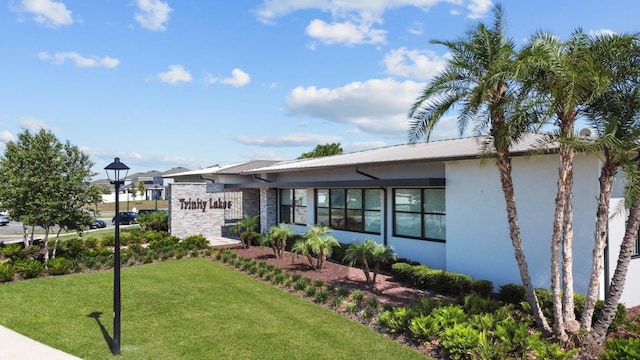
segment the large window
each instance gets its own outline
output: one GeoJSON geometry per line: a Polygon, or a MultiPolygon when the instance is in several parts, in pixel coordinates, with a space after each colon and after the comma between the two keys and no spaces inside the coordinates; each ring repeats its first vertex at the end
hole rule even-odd
{"type": "Polygon", "coordinates": [[[334,229],[338,229],[359,232],[363,232],[379,234],[381,230],[381,219],[380,190],[376,189],[318,189],[316,192],[316,223],[326,225],[334,229]]]}
{"type": "Polygon", "coordinates": [[[306,225],[307,219],[307,196],[306,189],[280,189],[280,223],[297,224],[306,225]]]}
{"type": "Polygon", "coordinates": [[[429,240],[440,241],[445,242],[446,236],[445,189],[441,188],[431,188],[427,189],[394,189],[393,222],[393,226],[394,236],[398,236],[429,240]]]}

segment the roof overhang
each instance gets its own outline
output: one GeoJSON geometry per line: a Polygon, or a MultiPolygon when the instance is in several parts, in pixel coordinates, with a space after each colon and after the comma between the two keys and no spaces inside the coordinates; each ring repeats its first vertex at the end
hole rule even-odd
{"type": "Polygon", "coordinates": [[[445,178],[417,178],[415,179],[378,179],[356,180],[311,181],[254,182],[237,184],[225,184],[224,187],[229,189],[240,188],[370,188],[393,187],[445,187],[445,178]]]}

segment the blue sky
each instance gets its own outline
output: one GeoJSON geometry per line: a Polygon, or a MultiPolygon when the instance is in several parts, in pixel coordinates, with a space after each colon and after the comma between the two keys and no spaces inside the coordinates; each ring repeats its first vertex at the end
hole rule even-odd
{"type": "MultiPolygon", "coordinates": [[[[455,40],[474,22],[491,19],[492,0],[125,0],[8,0],[0,8],[0,49],[3,56],[0,72],[0,151],[23,130],[45,128],[53,131],[60,140],[79,146],[94,161],[97,178],[104,177],[103,168],[117,156],[135,172],[169,169],[178,166],[194,169],[215,164],[229,164],[256,159],[292,159],[322,143],[340,142],[346,152],[407,142],[407,110],[427,81],[444,66],[447,56],[442,46],[429,44],[429,39],[455,40]]],[[[544,29],[565,38],[578,26],[589,32],[631,32],[640,30],[636,18],[640,8],[638,0],[526,1],[503,1],[509,34],[521,45],[535,30],[544,29]]],[[[455,114],[442,120],[434,133],[434,139],[457,137],[455,114]]]]}

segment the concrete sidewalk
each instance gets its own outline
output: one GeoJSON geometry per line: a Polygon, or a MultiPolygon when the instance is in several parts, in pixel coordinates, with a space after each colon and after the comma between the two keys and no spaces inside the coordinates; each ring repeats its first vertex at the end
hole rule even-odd
{"type": "Polygon", "coordinates": [[[41,343],[2,326],[0,326],[0,359],[23,360],[83,360],[80,358],[69,354],[41,343]]]}

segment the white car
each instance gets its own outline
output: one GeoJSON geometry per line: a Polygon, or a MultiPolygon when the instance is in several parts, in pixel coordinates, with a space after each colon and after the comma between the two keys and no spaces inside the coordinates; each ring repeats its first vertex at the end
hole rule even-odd
{"type": "Polygon", "coordinates": [[[9,224],[10,220],[9,219],[6,215],[2,214],[0,214],[0,226],[4,226],[8,224],[9,224]]]}

